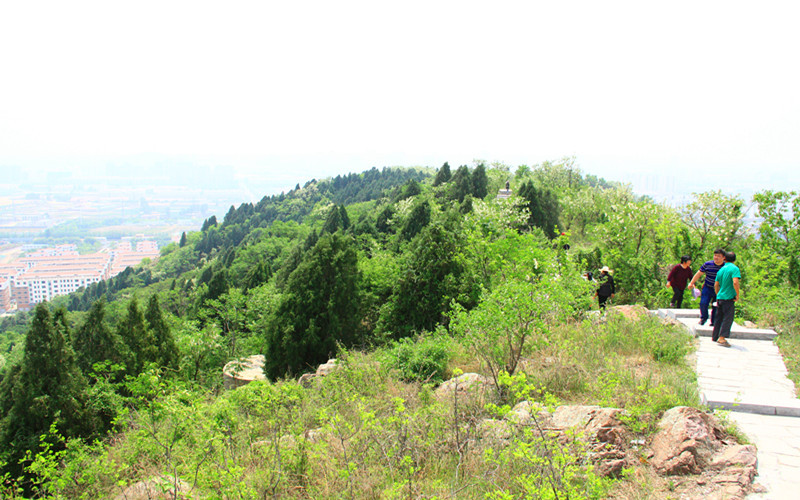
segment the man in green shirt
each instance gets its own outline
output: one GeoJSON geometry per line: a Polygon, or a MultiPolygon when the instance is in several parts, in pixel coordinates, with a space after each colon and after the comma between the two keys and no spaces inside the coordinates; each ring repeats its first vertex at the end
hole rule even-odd
{"type": "Polygon", "coordinates": [[[717,296],[717,316],[715,320],[713,329],[712,340],[725,347],[731,347],[727,340],[730,334],[735,312],[735,302],[739,300],[740,294],[739,282],[741,277],[740,269],[734,263],[736,259],[735,253],[731,252],[725,252],[725,264],[721,267],[717,273],[714,286],[717,296]]]}

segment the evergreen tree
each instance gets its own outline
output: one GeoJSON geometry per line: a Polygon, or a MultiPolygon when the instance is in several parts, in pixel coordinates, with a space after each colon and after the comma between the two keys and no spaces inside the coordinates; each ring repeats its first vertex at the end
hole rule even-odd
{"type": "Polygon", "coordinates": [[[180,249],[181,248],[185,246],[187,242],[187,236],[185,231],[184,231],[181,236],[179,244],[180,249]]]}
{"type": "Polygon", "coordinates": [[[560,206],[556,197],[551,190],[537,188],[530,180],[522,185],[519,191],[519,195],[527,201],[527,207],[530,213],[528,223],[529,227],[538,227],[542,229],[547,236],[551,239],[557,236],[560,212],[560,206]]]}
{"type": "Polygon", "coordinates": [[[344,205],[340,205],[339,209],[340,213],[340,221],[342,230],[346,230],[350,228],[351,223],[346,209],[344,205]]]}
{"type": "Polygon", "coordinates": [[[137,298],[132,298],[129,303],[126,315],[118,326],[118,334],[126,347],[123,357],[126,365],[127,373],[134,376],[141,373],[146,363],[153,362],[156,360],[156,354],[157,350],[154,344],[154,340],[145,325],[144,316],[139,308],[137,298]]]}
{"type": "Polygon", "coordinates": [[[458,257],[463,243],[459,232],[439,222],[427,225],[414,239],[405,257],[406,262],[403,273],[394,288],[391,299],[381,314],[379,329],[385,332],[392,332],[395,337],[406,337],[415,331],[432,330],[440,323],[446,323],[451,301],[455,299],[466,307],[471,307],[476,302],[479,291],[458,257]]]}
{"type": "Polygon", "coordinates": [[[233,223],[234,220],[236,215],[236,211],[235,206],[231,205],[228,212],[227,213],[224,217],[223,220],[223,226],[233,223]]]}
{"type": "Polygon", "coordinates": [[[210,282],[212,277],[213,277],[214,273],[213,267],[209,265],[209,266],[205,268],[201,274],[199,279],[198,281],[198,285],[210,282]]]}
{"type": "Polygon", "coordinates": [[[451,199],[455,199],[460,203],[464,200],[465,196],[473,192],[473,187],[469,168],[465,165],[461,165],[452,177],[451,185],[451,199]]]}
{"type": "Polygon", "coordinates": [[[461,204],[460,203],[459,212],[462,214],[467,214],[473,211],[473,196],[469,195],[465,197],[465,198],[461,204]]]}
{"type": "Polygon", "coordinates": [[[407,240],[411,240],[430,222],[431,214],[431,210],[430,203],[426,200],[423,201],[416,204],[406,220],[401,232],[402,239],[407,240]]]}
{"type": "Polygon", "coordinates": [[[472,171],[472,195],[476,198],[482,199],[486,197],[488,193],[488,178],[484,164],[480,164],[472,171]]]}
{"type": "Polygon", "coordinates": [[[40,436],[48,434],[51,424],[55,424],[60,434],[66,437],[75,437],[90,434],[93,422],[85,408],[86,382],[75,363],[74,354],[65,335],[68,331],[64,311],[58,312],[53,318],[46,304],[40,303],[36,308],[26,339],[25,352],[19,368],[11,371],[13,387],[4,380],[2,386],[4,392],[10,389],[11,394],[4,394],[2,400],[8,411],[3,420],[0,432],[0,461],[6,461],[5,470],[15,475],[21,475],[23,466],[20,462],[27,451],[35,452],[39,448],[40,436]]]}
{"type": "Polygon", "coordinates": [[[208,284],[208,291],[205,298],[208,299],[217,299],[229,290],[229,286],[226,269],[223,269],[215,273],[214,273],[208,284]]]}
{"type": "Polygon", "coordinates": [[[157,352],[155,360],[158,366],[166,368],[176,372],[178,370],[179,358],[179,353],[172,333],[163,316],[162,310],[159,304],[158,298],[155,294],[150,297],[145,315],[145,319],[157,352]]]}
{"type": "Polygon", "coordinates": [[[213,215],[205,221],[204,222],[201,231],[205,232],[208,229],[217,225],[217,220],[215,215],[213,215]]]}
{"type": "Polygon", "coordinates": [[[402,198],[405,199],[415,196],[419,195],[422,191],[420,184],[414,179],[412,179],[404,186],[403,191],[402,198]]]}
{"type": "Polygon", "coordinates": [[[94,363],[108,360],[117,363],[123,362],[120,354],[118,345],[119,341],[105,323],[105,301],[101,299],[93,303],[83,324],[73,337],[72,344],[75,351],[77,364],[84,374],[90,373],[94,363]]]}
{"type": "Polygon", "coordinates": [[[324,233],[334,233],[341,228],[342,224],[341,217],[341,213],[337,205],[334,204],[329,211],[325,222],[323,225],[321,232],[324,233]]]}
{"type": "Polygon", "coordinates": [[[261,260],[249,270],[245,277],[243,284],[245,290],[249,290],[257,287],[267,282],[272,274],[271,266],[267,260],[261,260]]]}
{"type": "Polygon", "coordinates": [[[394,215],[394,211],[391,204],[385,206],[378,215],[377,217],[375,226],[378,231],[384,233],[388,233],[393,232],[389,222],[394,215]]]}
{"type": "Polygon", "coordinates": [[[359,316],[359,274],[356,251],[351,237],[338,233],[321,235],[316,245],[304,257],[301,263],[290,275],[274,320],[268,327],[265,373],[269,378],[273,379],[289,374],[297,374],[314,368],[336,352],[338,342],[348,347],[355,342],[359,316]]]}
{"type": "Polygon", "coordinates": [[[438,186],[445,183],[449,182],[451,178],[451,172],[450,167],[448,162],[445,162],[442,167],[438,170],[434,180],[434,186],[438,186]]]}

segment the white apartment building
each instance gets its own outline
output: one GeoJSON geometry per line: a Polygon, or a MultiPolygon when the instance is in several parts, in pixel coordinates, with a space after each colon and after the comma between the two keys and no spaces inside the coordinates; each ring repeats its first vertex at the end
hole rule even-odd
{"type": "Polygon", "coordinates": [[[46,300],[50,300],[56,296],[68,294],[88,285],[103,280],[106,273],[101,269],[62,270],[42,269],[31,269],[14,278],[15,286],[28,288],[30,304],[35,304],[46,300]]]}
{"type": "MultiPolygon", "coordinates": [[[[146,258],[156,259],[159,255],[157,244],[153,242],[145,242],[140,251],[132,251],[130,243],[121,245],[122,249],[110,252],[104,251],[80,256],[74,246],[65,245],[55,250],[49,249],[41,250],[25,256],[11,266],[3,266],[10,289],[10,301],[15,302],[18,309],[27,310],[37,303],[50,300],[57,296],[69,294],[89,285],[115,276],[129,266],[134,266],[146,258]]],[[[0,288],[0,307],[2,307],[3,292],[0,288]]]]}

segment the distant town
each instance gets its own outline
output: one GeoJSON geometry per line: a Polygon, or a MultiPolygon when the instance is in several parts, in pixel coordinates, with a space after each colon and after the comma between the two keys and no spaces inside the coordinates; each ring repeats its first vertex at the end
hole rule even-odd
{"type": "Polygon", "coordinates": [[[80,255],[76,244],[68,244],[35,250],[11,261],[0,265],[0,314],[5,313],[30,310],[37,303],[74,292],[80,288],[114,277],[129,267],[133,267],[145,259],[156,260],[159,255],[159,249],[154,241],[137,241],[135,247],[130,240],[117,243],[114,249],[105,249],[93,253],[80,255]]]}
{"type": "Polygon", "coordinates": [[[232,205],[257,201],[265,195],[280,191],[279,182],[270,178],[237,175],[233,168],[221,166],[212,167],[194,164],[167,165],[156,162],[131,160],[91,169],[63,166],[58,170],[49,167],[38,170],[0,164],[0,307],[0,315],[28,310],[38,303],[112,277],[146,259],[158,259],[160,247],[180,240],[182,233],[199,230],[204,220],[213,215],[221,218],[232,205]]]}

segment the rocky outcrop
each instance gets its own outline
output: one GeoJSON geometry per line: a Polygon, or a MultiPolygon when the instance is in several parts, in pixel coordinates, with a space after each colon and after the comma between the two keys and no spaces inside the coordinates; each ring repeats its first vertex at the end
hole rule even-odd
{"type": "Polygon", "coordinates": [[[133,484],[125,488],[119,496],[115,497],[115,500],[141,500],[194,499],[196,497],[190,493],[191,488],[187,482],[169,476],[163,475],[150,478],[133,484]]]}
{"type": "Polygon", "coordinates": [[[608,308],[609,313],[616,313],[622,315],[629,320],[636,321],[649,316],[649,312],[643,305],[619,305],[608,308]]]}
{"type": "Polygon", "coordinates": [[[313,374],[309,373],[304,374],[297,380],[303,387],[310,387],[315,379],[319,377],[323,377],[328,375],[334,371],[339,367],[337,359],[331,358],[325,363],[318,366],[317,370],[313,374]]]}
{"type": "Polygon", "coordinates": [[[659,430],[654,437],[651,446],[651,464],[661,475],[680,476],[696,476],[692,480],[681,482],[678,489],[684,498],[743,498],[752,490],[757,468],[756,446],[737,444],[734,439],[728,437],[718,419],[712,415],[690,407],[675,407],[665,413],[658,425],[659,430]]]}
{"type": "Polygon", "coordinates": [[[564,444],[577,438],[587,444],[587,456],[600,476],[619,477],[627,463],[625,443],[627,433],[622,423],[617,417],[623,410],[593,406],[560,406],[551,413],[541,405],[525,401],[518,404],[501,420],[484,419],[478,427],[478,432],[482,440],[489,444],[508,442],[515,432],[525,427],[531,427],[544,436],[555,439],[564,444]]]}
{"type": "Polygon", "coordinates": [[[435,392],[436,397],[440,399],[452,399],[454,395],[472,400],[485,400],[488,392],[493,388],[493,384],[490,379],[482,375],[475,373],[464,373],[445,382],[438,387],[435,392]]]}
{"type": "Polygon", "coordinates": [[[234,389],[247,384],[255,380],[266,380],[263,370],[265,362],[265,355],[254,355],[245,358],[241,358],[230,362],[225,365],[223,371],[223,387],[228,390],[234,389]]]}
{"type": "Polygon", "coordinates": [[[722,440],[725,432],[713,416],[690,407],[677,407],[667,410],[658,425],[659,430],[653,439],[651,446],[653,454],[651,462],[658,472],[665,475],[697,474],[708,467],[714,454],[723,447],[722,440]]]}
{"type": "Polygon", "coordinates": [[[629,433],[619,418],[623,410],[615,408],[605,408],[597,406],[567,405],[556,408],[552,416],[552,428],[559,432],[562,440],[567,436],[566,431],[571,430],[575,431],[586,444],[588,449],[588,457],[595,466],[595,470],[598,475],[608,477],[620,477],[624,468],[628,462],[626,447],[629,433]]]}

